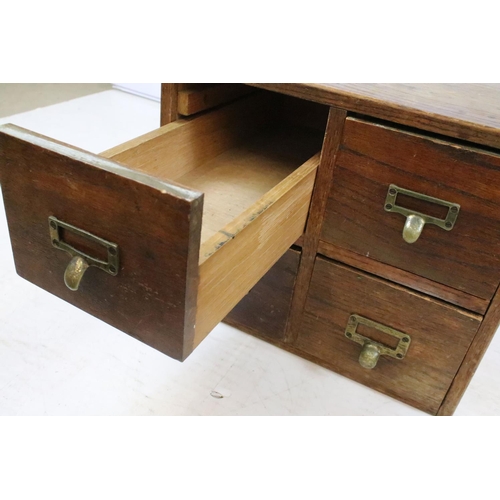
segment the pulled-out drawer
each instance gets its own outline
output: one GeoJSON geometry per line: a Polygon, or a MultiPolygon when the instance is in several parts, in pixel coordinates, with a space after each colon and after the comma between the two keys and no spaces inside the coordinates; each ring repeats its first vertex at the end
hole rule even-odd
{"type": "Polygon", "coordinates": [[[317,257],[297,341],[295,347],[321,360],[330,368],[339,373],[427,412],[433,414],[437,412],[459,368],[481,322],[481,317],[340,264],[317,257]]]}
{"type": "Polygon", "coordinates": [[[195,118],[175,122],[99,155],[92,154],[11,125],[0,127],[0,177],[17,272],[22,277],[176,359],[184,360],[201,341],[231,310],[302,234],[307,216],[322,140],[321,132],[303,127],[292,127],[281,122],[268,95],[257,94],[195,118]]]}
{"type": "Polygon", "coordinates": [[[500,283],[500,200],[498,188],[500,184],[500,155],[468,146],[418,134],[355,118],[348,118],[345,124],[344,133],[337,157],[322,231],[321,239],[338,247],[405,271],[416,277],[446,286],[480,299],[477,309],[484,311],[500,283]]]}

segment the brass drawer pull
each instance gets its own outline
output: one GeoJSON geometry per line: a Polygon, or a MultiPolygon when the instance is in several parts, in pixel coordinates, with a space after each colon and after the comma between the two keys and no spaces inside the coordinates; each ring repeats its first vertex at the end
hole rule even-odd
{"type": "Polygon", "coordinates": [[[119,252],[118,245],[107,241],[88,232],[66,223],[59,220],[55,217],[49,216],[49,231],[52,244],[55,248],[62,250],[68,253],[73,257],[67,267],[64,274],[64,281],[67,287],[73,291],[77,291],[84,274],[90,266],[97,267],[114,276],[118,274],[119,264],[119,252]],[[107,262],[90,256],[76,249],[64,241],[61,237],[60,229],[71,232],[93,243],[96,243],[106,248],[108,258],[107,262]]]}
{"type": "Polygon", "coordinates": [[[410,336],[404,333],[356,314],[352,314],[349,319],[345,332],[345,336],[351,340],[363,346],[359,358],[359,363],[363,368],[372,369],[376,366],[379,358],[382,354],[396,359],[402,359],[406,356],[411,340],[410,336]],[[399,339],[398,345],[394,348],[392,348],[362,335],[356,331],[359,324],[367,326],[383,332],[391,336],[399,339]]]}
{"type": "Polygon", "coordinates": [[[389,187],[384,206],[385,211],[398,213],[407,217],[403,232],[403,239],[408,243],[413,243],[417,241],[421,234],[425,224],[433,224],[448,231],[452,230],[456,221],[460,209],[460,205],[398,187],[392,183],[389,187]],[[423,214],[419,212],[396,205],[397,195],[402,194],[411,197],[444,206],[448,208],[448,212],[445,219],[441,219],[423,214]]]}

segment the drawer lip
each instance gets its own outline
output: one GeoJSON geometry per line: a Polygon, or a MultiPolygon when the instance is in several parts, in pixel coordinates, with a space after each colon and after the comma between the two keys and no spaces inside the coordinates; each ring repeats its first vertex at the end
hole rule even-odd
{"type": "Polygon", "coordinates": [[[408,289],[323,257],[317,256],[298,338],[294,347],[321,360],[332,370],[430,413],[436,414],[472,342],[481,323],[482,317],[430,298],[408,289]],[[382,359],[372,371],[360,367],[358,361],[361,347],[344,336],[345,330],[350,314],[358,314],[408,334],[411,338],[411,345],[404,360],[382,359]],[[435,324],[439,324],[439,334],[435,333],[435,324]]]}
{"type": "MultiPolygon", "coordinates": [[[[93,154],[12,125],[0,128],[0,175],[17,273],[27,280],[175,359],[184,360],[209,332],[288,249],[303,232],[319,159],[319,153],[294,166],[295,170],[271,189],[247,210],[233,220],[231,236],[220,242],[216,233],[214,252],[200,260],[200,243],[203,214],[204,193],[127,166],[109,158],[93,154]],[[65,253],[51,247],[47,219],[49,215],[117,244],[120,248],[120,269],[115,277],[95,268],[88,269],[78,292],[71,292],[64,286],[63,275],[69,260],[65,253]],[[245,260],[253,264],[244,279],[238,277],[236,286],[232,286],[230,273],[245,260]],[[20,192],[35,203],[26,204],[20,196],[20,192]],[[273,232],[280,233],[280,238],[273,238],[273,232]]],[[[168,127],[168,131],[179,130],[183,127],[168,127]]],[[[206,115],[191,120],[208,120],[206,115]]]]}
{"type": "MultiPolygon", "coordinates": [[[[387,265],[395,267],[485,301],[490,301],[500,282],[500,253],[486,250],[498,246],[500,235],[498,230],[500,206],[494,187],[500,180],[500,156],[490,152],[398,129],[359,118],[350,117],[346,121],[342,140],[337,157],[320,237],[324,241],[387,265]],[[403,241],[402,233],[405,219],[402,215],[385,212],[384,203],[391,184],[460,205],[460,212],[454,227],[449,231],[427,224],[418,240],[410,244],[403,241]]],[[[422,203],[423,199],[411,201],[422,203]]]]}

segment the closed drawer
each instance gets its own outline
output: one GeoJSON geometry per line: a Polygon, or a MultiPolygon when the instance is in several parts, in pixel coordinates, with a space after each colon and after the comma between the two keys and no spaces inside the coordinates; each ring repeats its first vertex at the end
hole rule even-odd
{"type": "Polygon", "coordinates": [[[437,412],[473,338],[480,324],[481,317],[427,297],[404,288],[336,263],[317,257],[296,347],[321,360],[329,367],[339,373],[427,412],[433,414],[437,412]],[[362,362],[370,361],[371,348],[364,349],[365,343],[378,343],[391,349],[391,355],[381,355],[373,369],[360,366],[360,356],[363,351],[362,362]],[[367,340],[346,336],[346,329],[354,314],[364,319],[355,327],[357,319],[351,324],[349,332],[363,335],[367,340]]]}
{"type": "Polygon", "coordinates": [[[349,117],[346,123],[342,141],[337,158],[321,238],[337,246],[485,300],[490,300],[500,282],[500,198],[498,190],[500,183],[500,157],[494,154],[349,117]],[[410,244],[402,236],[408,216],[395,212],[398,206],[408,210],[407,214],[424,214],[441,220],[441,226],[426,222],[420,236],[408,226],[405,234],[419,237],[410,244]],[[387,198],[392,185],[396,186],[392,199],[387,198]],[[411,194],[397,194],[397,188],[411,191],[411,194]],[[446,206],[435,199],[454,204],[446,206]]]}
{"type": "Polygon", "coordinates": [[[223,321],[245,331],[277,341],[282,341],[284,338],[291,305],[294,287],[300,260],[300,252],[291,248],[280,259],[236,306],[223,321]]]}
{"type": "Polygon", "coordinates": [[[99,155],[94,155],[10,125],[2,126],[0,136],[0,176],[16,267],[22,277],[176,359],[184,359],[303,233],[322,142],[321,133],[300,127],[289,127],[271,114],[274,108],[267,95],[253,95],[224,108],[190,119],[175,122],[99,155]]]}

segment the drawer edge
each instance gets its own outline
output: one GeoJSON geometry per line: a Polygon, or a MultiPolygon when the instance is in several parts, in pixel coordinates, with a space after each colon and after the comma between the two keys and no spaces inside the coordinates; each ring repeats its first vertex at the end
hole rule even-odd
{"type": "Polygon", "coordinates": [[[326,257],[346,264],[379,277],[447,302],[459,307],[466,309],[479,314],[485,314],[491,301],[478,297],[474,296],[446,286],[428,279],[389,265],[373,259],[339,247],[331,243],[320,240],[318,247],[318,252],[326,257]]]}

